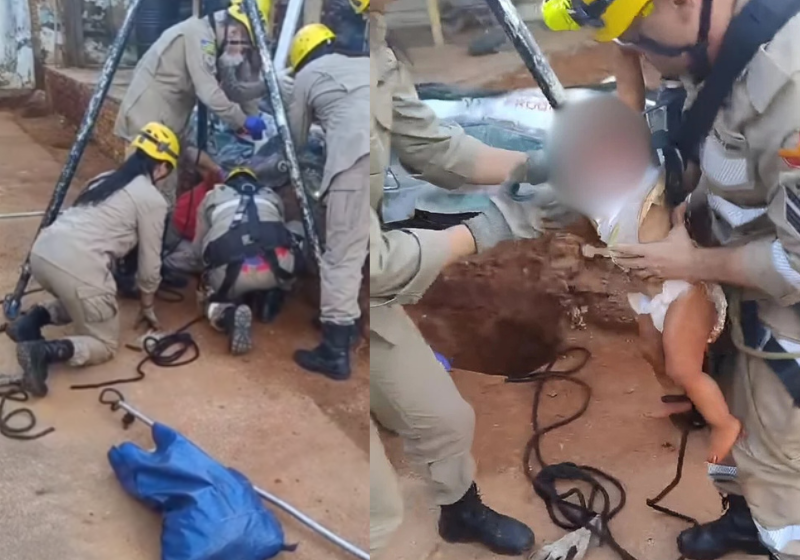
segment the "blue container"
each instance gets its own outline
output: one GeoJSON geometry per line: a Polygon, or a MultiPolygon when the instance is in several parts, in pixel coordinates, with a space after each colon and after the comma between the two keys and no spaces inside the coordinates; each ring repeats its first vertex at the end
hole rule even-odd
{"type": "Polygon", "coordinates": [[[137,59],[141,59],[147,51],[158,39],[165,30],[179,22],[180,3],[173,0],[142,0],[136,16],[135,28],[137,59]]]}

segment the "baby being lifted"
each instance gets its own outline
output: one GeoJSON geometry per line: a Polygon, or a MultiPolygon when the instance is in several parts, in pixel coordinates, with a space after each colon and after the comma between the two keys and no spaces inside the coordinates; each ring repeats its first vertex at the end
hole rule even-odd
{"type": "MultiPolygon", "coordinates": [[[[568,105],[558,111],[550,140],[552,168],[552,184],[562,202],[590,219],[603,242],[612,250],[615,244],[646,243],[662,240],[670,233],[672,212],[665,202],[664,187],[660,171],[654,164],[650,144],[650,133],[644,118],[630,110],[613,95],[598,95],[568,105]]],[[[647,280],[641,293],[631,293],[627,297],[637,316],[643,353],[653,368],[660,383],[668,390],[677,386],[683,390],[711,427],[708,461],[716,464],[727,456],[740,434],[741,424],[730,412],[718,385],[703,369],[705,352],[709,343],[715,341],[725,325],[726,303],[721,287],[714,284],[647,280]]],[[[668,413],[681,412],[692,406],[685,402],[685,408],[675,404],[668,413]]],[[[674,212],[676,219],[682,219],[681,208],[674,212]]]]}

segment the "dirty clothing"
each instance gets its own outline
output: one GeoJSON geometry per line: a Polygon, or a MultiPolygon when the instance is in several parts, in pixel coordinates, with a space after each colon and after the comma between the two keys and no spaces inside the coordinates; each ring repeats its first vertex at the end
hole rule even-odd
{"type": "MultiPolygon", "coordinates": [[[[219,185],[205,196],[198,212],[194,245],[194,255],[201,267],[203,256],[210,243],[228,232],[239,207],[241,197],[234,188],[224,185],[219,185]]],[[[286,282],[277,278],[266,261],[260,256],[246,261],[228,296],[232,300],[252,291],[266,290],[278,287],[286,289],[290,287],[286,282]]],[[[254,195],[260,221],[285,223],[283,202],[275,192],[268,188],[262,188],[254,195]]],[[[219,290],[225,278],[227,265],[205,270],[204,278],[207,287],[214,291],[219,290]]],[[[285,249],[280,248],[276,250],[278,262],[281,268],[291,273],[296,268],[295,255],[289,248],[285,249]]]]}
{"type": "MultiPolygon", "coordinates": [[[[466,135],[459,127],[442,125],[431,110],[418,99],[411,77],[385,43],[386,23],[382,15],[370,14],[370,200],[370,377],[371,409],[378,421],[403,436],[408,454],[422,466],[439,505],[453,504],[466,493],[473,481],[475,466],[470,452],[474,428],[474,414],[402,307],[416,302],[437,277],[447,259],[450,250],[447,240],[438,232],[415,230],[381,231],[379,212],[390,151],[394,149],[406,167],[422,174],[425,179],[445,188],[456,188],[471,176],[480,142],[466,135]]],[[[371,462],[370,531],[372,552],[383,547],[393,529],[399,526],[403,510],[393,473],[383,461],[371,462]]],[[[371,456],[381,454],[371,449],[371,456]]]]}
{"type": "Polygon", "coordinates": [[[352,58],[338,54],[330,54],[311,61],[296,76],[289,113],[290,128],[299,148],[305,147],[312,118],[325,130],[326,158],[322,181],[317,192],[312,193],[317,200],[323,199],[326,207],[326,226],[325,249],[321,265],[321,318],[323,322],[341,325],[353,324],[360,316],[358,297],[362,282],[362,273],[368,250],[369,174],[369,159],[370,145],[366,125],[370,100],[370,64],[367,57],[352,58]]]}
{"type": "MultiPolygon", "coordinates": [[[[700,154],[701,179],[692,197],[705,196],[712,214],[715,237],[724,246],[744,245],[749,281],[760,289],[740,292],[743,300],[757,311],[757,317],[745,315],[742,325],[748,345],[761,349],[770,343],[792,353],[800,351],[800,230],[800,159],[792,156],[800,146],[800,16],[794,16],[770,42],[762,46],[735,84],[728,103],[719,111],[713,129],[705,141],[700,154]]],[[[749,504],[764,543],[784,559],[800,555],[800,411],[768,362],[742,353],[735,357],[729,402],[732,412],[742,421],[745,435],[736,445],[732,453],[738,467],[738,487],[749,504]]],[[[797,368],[793,375],[800,375],[800,366],[792,360],[771,362],[773,366],[797,368]]]]}
{"type": "Polygon", "coordinates": [[[150,180],[143,175],[95,206],[71,207],[40,233],[31,250],[32,275],[56,300],[45,304],[55,324],[73,323],[76,336],[70,337],[76,349],[70,365],[80,366],[101,363],[112,358],[117,349],[119,330],[116,284],[111,271],[112,263],[126,256],[138,245],[137,287],[143,293],[154,293],[161,283],[161,249],[168,204],[150,180]]]}
{"type": "Polygon", "coordinates": [[[248,114],[225,94],[218,80],[217,60],[219,52],[216,35],[207,18],[192,17],[164,31],[158,40],[146,53],[136,66],[132,80],[121,103],[115,126],[115,134],[130,142],[137,132],[151,121],[161,122],[183,138],[187,131],[190,117],[198,99],[235,131],[243,128],[248,114]]]}

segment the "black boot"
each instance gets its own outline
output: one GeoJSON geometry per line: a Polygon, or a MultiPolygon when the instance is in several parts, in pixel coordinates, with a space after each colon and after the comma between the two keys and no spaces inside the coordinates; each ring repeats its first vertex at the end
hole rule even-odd
{"type": "Polygon", "coordinates": [[[21,384],[23,390],[35,397],[45,397],[48,391],[47,383],[48,373],[48,368],[50,364],[66,362],[74,356],[74,345],[70,340],[41,341],[22,342],[16,346],[17,360],[23,371],[23,376],[21,384]]]}
{"type": "Polygon", "coordinates": [[[446,541],[452,543],[479,543],[496,554],[507,555],[521,555],[533,549],[535,538],[531,529],[519,521],[494,511],[482,503],[477,487],[474,483],[464,496],[456,503],[442,507],[439,522],[439,534],[446,541]]]}
{"type": "Polygon", "coordinates": [[[681,554],[689,560],[715,560],[731,553],[740,552],[751,555],[770,555],[769,551],[760,541],[758,531],[745,500],[742,496],[731,495],[722,502],[727,505],[727,510],[722,517],[714,521],[683,531],[678,538],[678,547],[681,554]]]}
{"type": "MultiPolygon", "coordinates": [[[[361,319],[357,319],[350,327],[350,346],[355,349],[361,337],[361,319]]],[[[316,330],[321,330],[323,324],[318,314],[312,320],[312,324],[316,330]]]]}
{"type": "Polygon", "coordinates": [[[283,308],[286,300],[287,291],[279,288],[275,288],[266,291],[256,292],[252,298],[252,307],[254,314],[258,319],[262,323],[268,324],[273,322],[283,308]]]}
{"type": "Polygon", "coordinates": [[[322,343],[313,350],[299,350],[295,352],[294,359],[297,364],[304,369],[309,371],[323,374],[334,380],[345,380],[349,378],[351,373],[350,362],[350,345],[352,325],[338,325],[330,323],[322,323],[322,343]]]}
{"type": "Polygon", "coordinates": [[[9,338],[17,343],[29,341],[43,340],[41,328],[52,323],[50,315],[46,308],[41,306],[35,305],[16,320],[9,324],[6,332],[9,338]]]}
{"type": "Polygon", "coordinates": [[[252,348],[252,310],[246,305],[241,305],[235,306],[231,305],[226,308],[216,322],[215,326],[225,332],[229,339],[229,350],[232,355],[242,355],[248,353],[252,348]]]}

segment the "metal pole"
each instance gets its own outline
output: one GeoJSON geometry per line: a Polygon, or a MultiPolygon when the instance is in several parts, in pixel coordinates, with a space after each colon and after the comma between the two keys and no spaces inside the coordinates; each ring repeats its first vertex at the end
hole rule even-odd
{"type": "MultiPolygon", "coordinates": [[[[101,108],[109,90],[123,54],[127,40],[133,28],[136,13],[142,0],[131,0],[124,20],[102,69],[101,74],[78,131],[77,136],[55,188],[38,231],[48,226],[56,219],[79,163],[88,143],[101,108]]],[[[30,251],[23,265],[21,273],[13,293],[6,296],[3,307],[6,318],[13,321],[19,315],[21,300],[31,275],[29,260],[30,251]]]]}
{"type": "Polygon", "coordinates": [[[33,211],[29,212],[9,213],[4,214],[0,214],[0,220],[21,218],[36,217],[43,216],[45,213],[45,211],[33,211]]]}
{"type": "Polygon", "coordinates": [[[263,75],[268,91],[278,131],[283,141],[286,158],[289,164],[289,175],[302,211],[303,222],[306,233],[308,243],[311,248],[318,268],[321,264],[321,249],[311,205],[303,183],[299,165],[282,98],[277,76],[270,52],[264,23],[259,14],[255,0],[244,0],[244,7],[251,23],[262,60],[263,75]]]}
{"type": "Polygon", "coordinates": [[[325,538],[356,557],[363,560],[369,560],[369,554],[335,534],[301,512],[289,504],[262,489],[254,486],[254,489],[259,496],[282,510],[325,538]]]}
{"type": "MultiPolygon", "coordinates": [[[[198,101],[197,106],[197,148],[201,151],[207,151],[208,139],[208,112],[207,108],[203,103],[198,101]]],[[[198,10],[197,17],[202,18],[206,16],[206,1],[200,0],[197,7],[198,10]]],[[[199,160],[199,153],[198,155],[198,162],[199,160]]]]}
{"type": "Polygon", "coordinates": [[[286,64],[291,43],[295,34],[303,8],[304,0],[289,0],[278,40],[275,56],[275,67],[278,72],[282,71],[286,68],[286,64]]]}
{"type": "Polygon", "coordinates": [[[564,89],[549,63],[527,26],[510,0],[485,0],[506,34],[513,44],[518,53],[538,84],[543,93],[553,108],[557,108],[565,102],[566,96],[564,89]]]}
{"type": "MultiPolygon", "coordinates": [[[[256,493],[262,498],[287,513],[312,530],[361,560],[369,560],[369,554],[334,533],[318,523],[291,505],[272,494],[258,487],[253,486],[256,493]]],[[[123,400],[118,400],[115,405],[122,409],[143,423],[152,428],[156,422],[136,409],[129,405],[123,400]]]]}

